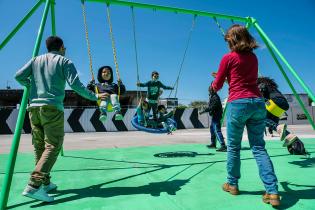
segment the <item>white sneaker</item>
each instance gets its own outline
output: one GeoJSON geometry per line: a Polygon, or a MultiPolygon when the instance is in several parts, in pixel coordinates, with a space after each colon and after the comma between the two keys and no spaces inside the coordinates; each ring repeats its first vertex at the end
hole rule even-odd
{"type": "Polygon", "coordinates": [[[123,115],[119,113],[115,114],[115,119],[116,121],[120,121],[123,120],[123,115]]]}
{"type": "Polygon", "coordinates": [[[280,140],[282,141],[286,138],[285,137],[287,126],[287,124],[281,124],[277,126],[277,132],[280,136],[280,140]]]}
{"type": "Polygon", "coordinates": [[[99,118],[99,120],[103,123],[106,121],[107,117],[107,115],[103,114],[101,114],[99,118]]]}
{"type": "Polygon", "coordinates": [[[44,185],[43,183],[42,188],[47,192],[54,190],[57,188],[57,185],[51,182],[47,185],[44,185]]]}
{"type": "Polygon", "coordinates": [[[46,202],[50,202],[54,201],[54,198],[49,196],[45,190],[41,187],[37,188],[39,189],[34,188],[29,185],[27,185],[22,194],[24,196],[34,199],[46,202]]]}

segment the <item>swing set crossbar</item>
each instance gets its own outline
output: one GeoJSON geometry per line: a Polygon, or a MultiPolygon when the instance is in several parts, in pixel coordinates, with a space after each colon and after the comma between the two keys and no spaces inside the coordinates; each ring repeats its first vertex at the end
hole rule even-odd
{"type": "Polygon", "coordinates": [[[195,15],[208,17],[215,18],[225,19],[230,20],[242,22],[246,23],[251,21],[249,17],[244,17],[229,15],[222,14],[203,11],[194,10],[179,8],[164,6],[148,4],[133,2],[117,0],[85,0],[83,1],[89,2],[93,2],[104,3],[110,5],[116,5],[132,7],[137,8],[150,9],[164,11],[178,13],[195,15]]]}

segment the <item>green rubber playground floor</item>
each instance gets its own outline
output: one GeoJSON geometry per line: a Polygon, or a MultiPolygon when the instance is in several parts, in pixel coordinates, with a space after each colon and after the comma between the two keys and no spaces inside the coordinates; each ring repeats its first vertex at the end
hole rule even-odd
{"type": "MultiPolygon", "coordinates": [[[[55,202],[48,204],[32,200],[21,195],[29,177],[29,173],[33,168],[33,154],[29,153],[19,154],[17,160],[8,205],[8,209],[63,209],[70,210],[74,209],[139,210],[176,210],[183,209],[206,210],[210,209],[247,210],[272,209],[272,207],[263,203],[261,199],[264,189],[258,175],[257,167],[247,143],[243,141],[243,148],[241,153],[242,163],[242,177],[239,184],[241,192],[240,196],[233,196],[221,190],[221,186],[226,180],[226,153],[220,153],[207,149],[205,145],[197,144],[172,145],[92,150],[86,151],[66,151],[65,156],[59,158],[52,172],[52,181],[58,185],[58,190],[52,193],[55,198],[55,202]]],[[[315,157],[307,158],[300,156],[289,155],[286,149],[282,147],[280,141],[267,141],[267,147],[274,164],[279,183],[279,188],[282,198],[282,204],[281,209],[303,209],[308,210],[315,209],[315,157]]],[[[2,184],[6,162],[8,155],[0,155],[0,184],[2,184]]],[[[315,149],[315,139],[303,139],[308,150],[314,157],[315,149]]]]}

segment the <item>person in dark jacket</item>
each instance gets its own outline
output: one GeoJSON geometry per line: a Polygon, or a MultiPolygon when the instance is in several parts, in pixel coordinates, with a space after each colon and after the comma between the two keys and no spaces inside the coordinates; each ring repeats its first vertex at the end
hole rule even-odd
{"type": "Polygon", "coordinates": [[[102,93],[107,93],[110,97],[109,96],[107,100],[102,100],[99,105],[100,113],[101,111],[99,119],[101,122],[105,122],[107,118],[107,113],[109,105],[111,104],[113,109],[115,113],[115,120],[122,120],[123,118],[119,101],[118,95],[124,94],[126,90],[121,80],[117,80],[117,84],[113,82],[113,71],[111,67],[109,66],[103,66],[99,68],[97,78],[99,82],[100,83],[95,83],[94,79],[89,83],[87,87],[91,90],[95,92],[102,93]]]}
{"type": "Polygon", "coordinates": [[[209,148],[216,148],[216,140],[217,138],[221,146],[220,148],[215,151],[224,152],[228,151],[227,150],[226,144],[225,144],[221,129],[221,121],[223,113],[223,110],[221,101],[219,95],[211,88],[209,88],[209,100],[208,107],[203,111],[199,113],[202,114],[206,112],[209,112],[209,114],[212,118],[211,125],[210,124],[211,144],[206,146],[209,148]]]}
{"type": "Polygon", "coordinates": [[[152,78],[153,79],[145,83],[141,83],[139,82],[138,81],[137,86],[142,87],[148,87],[147,96],[147,100],[149,104],[149,112],[152,108],[153,116],[153,118],[156,122],[157,120],[157,110],[159,97],[161,94],[161,93],[160,89],[162,88],[166,90],[173,90],[173,88],[168,86],[166,86],[161,82],[159,80],[159,74],[157,71],[153,71],[151,75],[152,78]]]}
{"type": "Polygon", "coordinates": [[[163,105],[159,105],[158,108],[158,113],[159,115],[158,120],[158,124],[161,124],[168,132],[168,134],[173,134],[171,133],[177,130],[177,129],[175,125],[172,120],[169,119],[174,116],[175,108],[173,111],[167,112],[167,110],[165,106],[163,105]]]}
{"type": "Polygon", "coordinates": [[[289,106],[288,102],[281,92],[278,90],[278,86],[274,80],[268,77],[258,77],[257,81],[258,87],[260,91],[265,99],[267,112],[265,123],[268,128],[268,130],[272,130],[277,132],[280,136],[280,140],[285,141],[283,146],[288,146],[298,139],[298,137],[286,130],[287,124],[279,124],[280,118],[284,112],[288,110],[289,106]]]}

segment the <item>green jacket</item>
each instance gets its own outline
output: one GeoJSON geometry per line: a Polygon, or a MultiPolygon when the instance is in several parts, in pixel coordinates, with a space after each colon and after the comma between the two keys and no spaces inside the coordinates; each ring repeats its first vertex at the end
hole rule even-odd
{"type": "Polygon", "coordinates": [[[145,83],[140,83],[139,87],[148,87],[147,96],[148,99],[151,100],[157,100],[159,98],[160,94],[160,88],[162,88],[166,90],[173,90],[173,88],[165,85],[159,81],[154,81],[152,80],[145,83]]]}
{"type": "Polygon", "coordinates": [[[21,85],[30,87],[30,95],[29,99],[30,107],[34,106],[53,105],[57,107],[58,109],[64,111],[63,102],[65,95],[65,86],[67,82],[70,87],[80,95],[85,98],[93,101],[97,101],[97,97],[96,94],[90,91],[82,84],[80,80],[76,69],[73,63],[68,59],[61,55],[57,52],[53,51],[33,58],[24,66],[16,73],[15,78],[21,85]]]}

